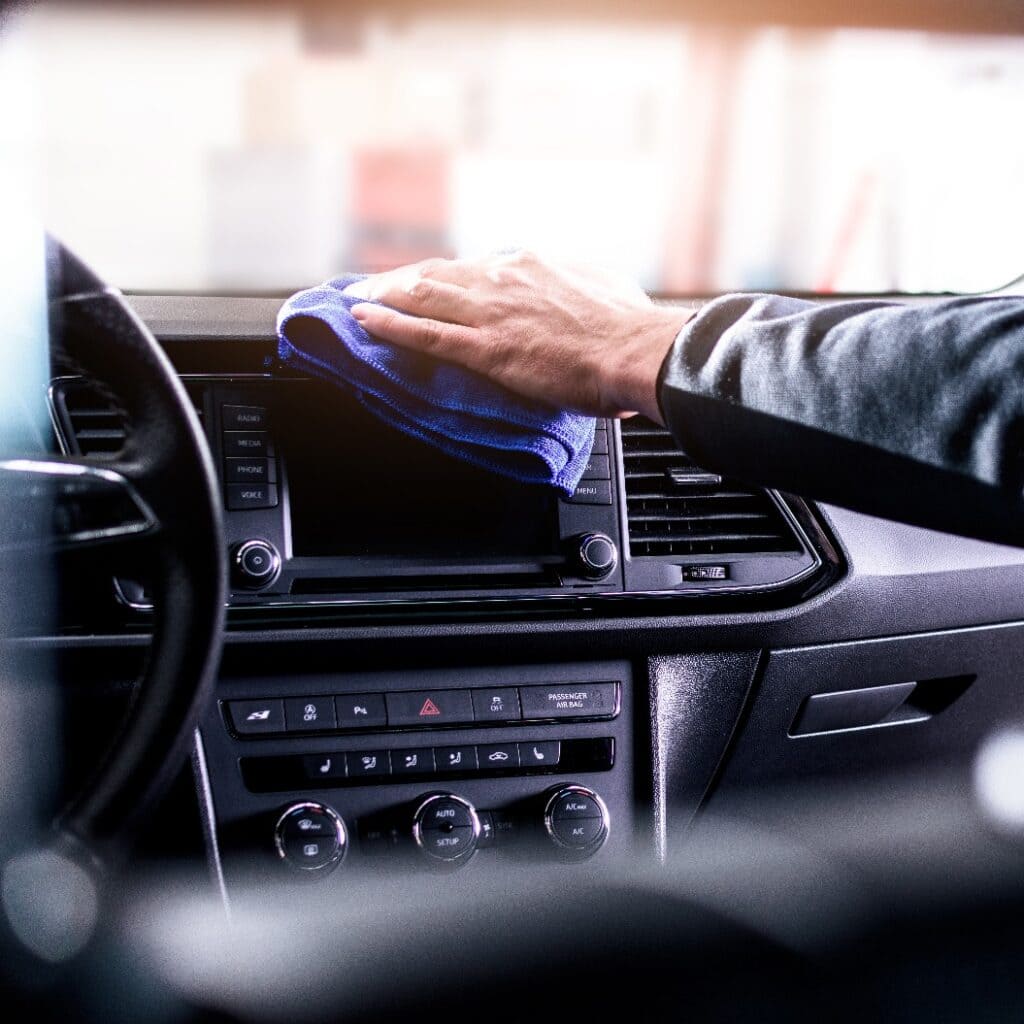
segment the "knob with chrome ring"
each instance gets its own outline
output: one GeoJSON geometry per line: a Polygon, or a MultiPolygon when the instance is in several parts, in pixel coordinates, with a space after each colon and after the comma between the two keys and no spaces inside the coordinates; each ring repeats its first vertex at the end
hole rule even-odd
{"type": "Polygon", "coordinates": [[[277,820],[274,832],[275,845],[278,855],[289,867],[305,872],[328,873],[344,859],[348,846],[348,833],[343,819],[328,805],[311,801],[293,803],[285,809],[277,820]]]}
{"type": "Polygon", "coordinates": [[[275,546],[268,541],[260,539],[251,539],[241,543],[233,549],[231,561],[232,579],[237,586],[249,590],[258,590],[266,588],[275,582],[281,572],[281,558],[275,546]]]}
{"type": "Polygon", "coordinates": [[[423,856],[439,865],[457,866],[466,863],[477,849],[481,832],[480,819],[473,805],[468,801],[451,793],[440,792],[426,795],[419,800],[413,815],[412,835],[417,849],[423,856]]]}
{"type": "Polygon", "coordinates": [[[592,790],[579,784],[566,784],[555,787],[546,794],[543,815],[543,826],[548,837],[563,856],[580,859],[591,856],[598,851],[608,838],[610,827],[610,818],[608,810],[602,799],[592,790]]]}

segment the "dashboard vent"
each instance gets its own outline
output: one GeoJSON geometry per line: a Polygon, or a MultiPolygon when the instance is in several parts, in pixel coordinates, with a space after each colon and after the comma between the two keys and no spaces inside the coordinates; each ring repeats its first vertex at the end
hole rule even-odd
{"type": "MultiPolygon", "coordinates": [[[[127,437],[127,419],[125,411],[121,408],[99,388],[85,378],[66,378],[55,381],[52,390],[52,404],[55,423],[65,447],[70,454],[89,456],[114,455],[123,448],[127,437]]],[[[185,381],[186,390],[201,422],[203,418],[201,394],[192,383],[185,381]]]]}
{"type": "Polygon", "coordinates": [[[629,538],[631,555],[659,557],[792,552],[802,548],[783,512],[766,491],[736,484],[699,468],[676,445],[669,432],[643,417],[632,417],[621,422],[629,538]]]}
{"type": "Polygon", "coordinates": [[[55,384],[53,394],[55,416],[66,448],[74,455],[99,456],[116,453],[123,447],[126,439],[126,419],[124,411],[118,407],[97,388],[83,379],[59,381],[55,384]]]}

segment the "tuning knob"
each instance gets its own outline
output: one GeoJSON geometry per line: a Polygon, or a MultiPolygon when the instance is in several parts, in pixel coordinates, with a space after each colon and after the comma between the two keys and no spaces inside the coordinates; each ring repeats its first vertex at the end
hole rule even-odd
{"type": "Polygon", "coordinates": [[[468,861],[477,848],[481,832],[480,820],[473,805],[466,800],[451,793],[434,793],[421,798],[414,812],[412,833],[418,851],[426,858],[438,864],[460,865],[468,861]]]}
{"type": "Polygon", "coordinates": [[[615,542],[606,534],[598,532],[583,533],[575,538],[575,561],[580,572],[585,578],[595,580],[604,579],[614,571],[618,562],[618,554],[615,542]]]}
{"type": "Polygon", "coordinates": [[[348,834],[343,820],[330,806],[316,802],[301,802],[290,805],[280,816],[275,827],[275,844],[278,855],[287,865],[300,871],[327,873],[343,860],[348,848],[348,834]]]}
{"type": "Polygon", "coordinates": [[[605,842],[609,834],[610,820],[607,808],[596,792],[577,784],[559,785],[548,792],[543,814],[544,829],[552,842],[563,854],[580,859],[593,855],[605,842]]]}
{"type": "Polygon", "coordinates": [[[269,586],[278,578],[281,568],[281,558],[276,548],[270,542],[259,539],[251,539],[234,547],[231,560],[232,577],[236,585],[244,589],[255,590],[263,589],[269,586]]]}

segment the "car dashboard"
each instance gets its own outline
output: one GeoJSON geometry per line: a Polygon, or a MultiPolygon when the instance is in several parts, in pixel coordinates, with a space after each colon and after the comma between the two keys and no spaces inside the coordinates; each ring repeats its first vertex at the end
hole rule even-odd
{"type": "MultiPolygon", "coordinates": [[[[340,885],[351,872],[443,869],[539,858],[575,871],[589,858],[639,856],[656,863],[670,854],[700,810],[745,808],[765,790],[953,771],[965,778],[978,743],[1016,707],[1012,653],[1024,637],[1024,552],[904,526],[729,480],[691,463],[659,425],[637,418],[599,423],[591,463],[572,497],[511,481],[454,460],[381,423],[349,395],[276,367],[274,326],[278,298],[135,295],[129,299],[174,362],[203,426],[221,481],[231,577],[226,641],[217,694],[196,735],[191,776],[216,885],[340,885]]],[[[53,650],[66,677],[108,682],[132,677],[144,656],[151,603],[144,571],[112,573],[98,555],[79,555],[62,577],[61,619],[52,636],[31,640],[53,650]]],[[[119,449],[132,426],[88,379],[57,366],[49,390],[55,434],[64,452],[99,456],[119,449]]]]}

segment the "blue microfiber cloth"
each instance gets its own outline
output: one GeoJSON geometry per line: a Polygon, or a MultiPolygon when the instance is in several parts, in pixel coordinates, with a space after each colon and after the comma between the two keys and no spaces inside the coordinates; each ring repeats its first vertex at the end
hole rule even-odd
{"type": "Polygon", "coordinates": [[[344,288],[366,275],[347,275],[297,293],[285,302],[278,315],[279,360],[285,365],[324,379],[351,391],[366,409],[390,424],[437,447],[451,455],[525,483],[554,485],[568,496],[574,492],[591,453],[596,420],[589,417],[551,410],[520,398],[476,373],[419,353],[372,339],[351,315],[350,308],[364,300],[342,294],[344,288]]]}

